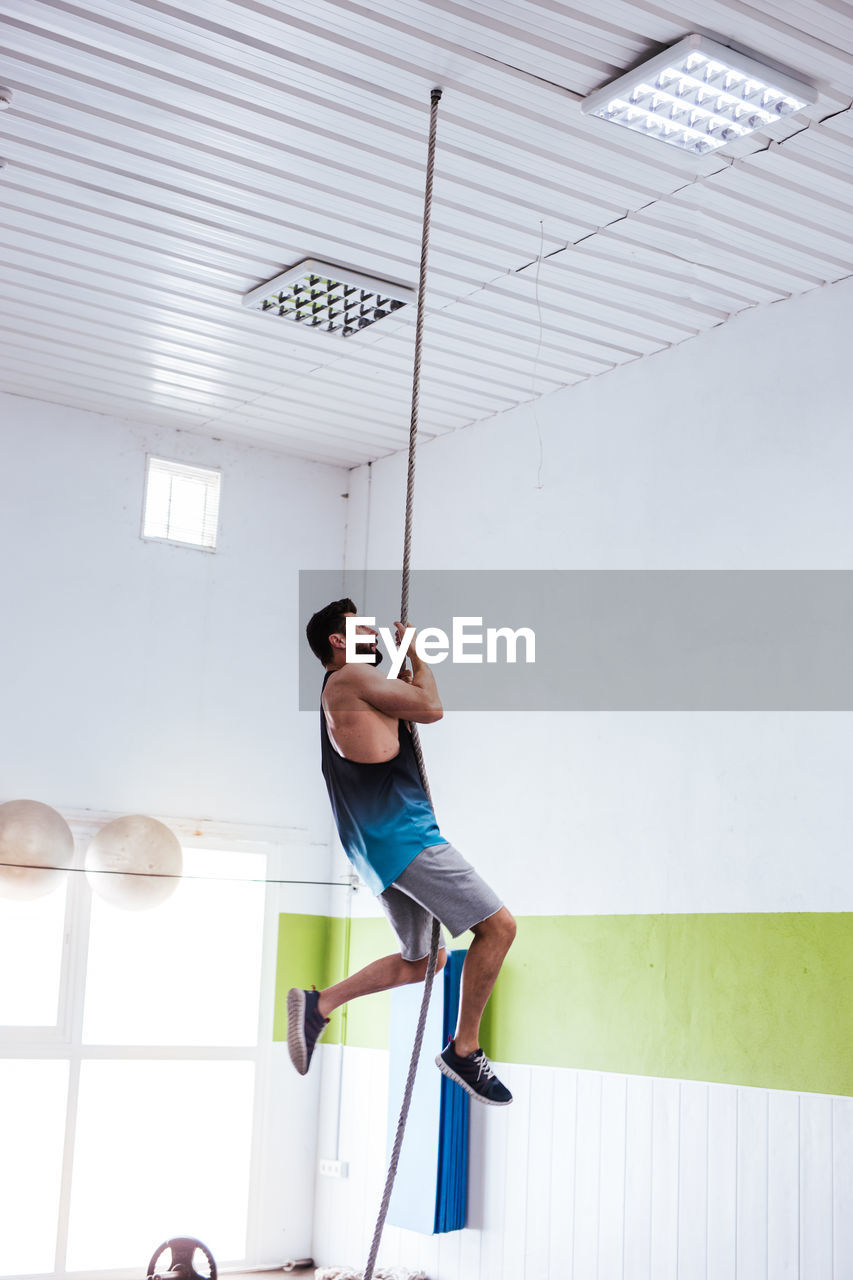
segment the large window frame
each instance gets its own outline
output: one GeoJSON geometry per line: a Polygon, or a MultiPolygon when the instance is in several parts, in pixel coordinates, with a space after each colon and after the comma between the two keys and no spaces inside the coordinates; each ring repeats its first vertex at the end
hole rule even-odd
{"type": "MultiPolygon", "coordinates": [[[[66,1269],[76,1126],[82,1064],[95,1060],[234,1061],[249,1061],[255,1066],[246,1253],[242,1258],[216,1259],[229,1268],[250,1267],[257,1254],[262,1227],[257,1214],[262,1201],[261,1181],[265,1140],[264,1115],[272,1076],[273,1024],[278,918],[282,906],[275,881],[285,878],[288,856],[295,844],[306,845],[307,832],[294,828],[264,828],[165,818],[185,849],[210,850],[266,854],[267,864],[264,904],[260,992],[255,1046],[95,1045],[82,1042],[91,911],[91,889],[82,871],[86,848],[97,831],[117,814],[80,815],[64,812],[76,839],[73,869],[68,872],[57,1023],[53,1026],[0,1027],[0,1058],[68,1061],[69,1073],[54,1269],[44,1273],[28,1273],[27,1280],[138,1280],[149,1260],[143,1259],[132,1269],[85,1271],[66,1269]]],[[[156,909],[152,909],[152,930],[156,929],[156,909]]],[[[162,1242],[151,1241],[152,1252],[162,1242]]]]}

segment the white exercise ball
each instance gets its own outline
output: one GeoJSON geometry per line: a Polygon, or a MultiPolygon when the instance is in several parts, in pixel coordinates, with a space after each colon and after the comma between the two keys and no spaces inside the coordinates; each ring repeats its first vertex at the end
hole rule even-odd
{"type": "Polygon", "coordinates": [[[113,906],[134,910],[143,910],[159,905],[171,896],[177,888],[182,871],[182,850],[178,839],[168,827],[153,818],[140,815],[133,815],[114,820],[103,827],[92,840],[87,851],[85,863],[88,880],[94,892],[113,906]]]}
{"type": "Polygon", "coordinates": [[[29,800],[16,800],[0,804],[0,896],[18,899],[33,899],[50,893],[63,879],[63,869],[70,865],[74,852],[74,839],[67,822],[56,810],[41,802],[29,800]]]}

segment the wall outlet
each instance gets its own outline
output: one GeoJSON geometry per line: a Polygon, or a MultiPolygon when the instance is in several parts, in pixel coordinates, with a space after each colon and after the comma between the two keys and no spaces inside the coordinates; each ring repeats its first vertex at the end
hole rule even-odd
{"type": "Polygon", "coordinates": [[[348,1178],[348,1163],[344,1161],[320,1158],[319,1164],[320,1174],[324,1176],[335,1178],[348,1178]]]}

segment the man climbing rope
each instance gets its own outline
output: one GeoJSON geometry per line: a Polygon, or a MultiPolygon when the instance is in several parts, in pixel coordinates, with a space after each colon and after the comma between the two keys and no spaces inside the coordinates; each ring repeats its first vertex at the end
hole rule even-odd
{"type": "MultiPolygon", "coordinates": [[[[374,629],[358,625],[359,649],[373,655],[374,665],[347,661],[345,630],[347,617],[358,616],[352,600],[342,598],[314,614],[307,626],[308,643],[326,670],[321,700],[322,768],[342,845],[363,880],[377,896],[400,942],[401,954],[386,956],[323,991],[291,989],[288,995],[288,1046],[296,1071],[306,1074],[316,1045],[334,1008],[361,996],[424,980],[434,915],[456,936],[470,929],[474,936],[463,966],[459,1015],[455,1035],[435,1061],[442,1071],[478,1100],[493,1105],[508,1105],[513,1097],[495,1075],[478,1042],[483,1012],[517,928],[512,915],[459,852],[442,837],[417,768],[408,722],[431,724],[444,714],[431,668],[409,647],[412,671],[390,681],[375,668],[381,660],[374,629]]],[[[436,967],[442,969],[447,953],[441,946],[436,967]]],[[[397,622],[397,645],[404,628],[397,622]]]]}

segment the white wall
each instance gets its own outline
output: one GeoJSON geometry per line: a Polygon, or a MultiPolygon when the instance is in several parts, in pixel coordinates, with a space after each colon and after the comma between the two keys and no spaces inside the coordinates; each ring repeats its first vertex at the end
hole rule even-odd
{"type": "Polygon", "coordinates": [[[296,665],[305,625],[297,615],[297,570],[340,565],[344,539],[346,471],[178,431],[159,430],[7,395],[0,400],[0,525],[3,622],[0,632],[4,732],[0,737],[0,800],[29,796],[60,807],[212,818],[225,822],[304,827],[325,846],[329,832],[327,806],[319,772],[315,716],[296,711],[296,665]],[[139,538],[146,453],[223,469],[220,545],[214,555],[139,538]]]}
{"type": "MultiPolygon", "coordinates": [[[[422,447],[418,460],[414,568],[725,569],[853,568],[853,435],[849,428],[853,381],[847,338],[853,316],[853,281],[738,317],[702,338],[422,447]],[[542,484],[538,486],[539,432],[543,451],[542,484]]],[[[519,914],[849,910],[853,902],[851,755],[853,718],[846,714],[528,714],[450,716],[422,734],[440,824],[519,914]]],[[[843,1280],[853,1263],[844,1207],[853,1191],[853,1112],[848,1099],[541,1068],[506,1068],[516,1099],[507,1114],[484,1108],[474,1114],[471,1181],[472,1229],[438,1241],[390,1232],[381,1258],[426,1269],[432,1280],[565,1280],[781,1280],[843,1280]]],[[[355,1174],[344,1184],[318,1179],[314,1255],[323,1262],[364,1261],[384,1159],[383,1100],[364,1093],[383,1068],[384,1054],[349,1048],[344,1055],[345,1128],[340,1152],[355,1174]]],[[[385,569],[399,565],[406,459],[397,456],[353,475],[347,566],[385,569]]],[[[336,1112],[336,1072],[328,1049],[320,1143],[336,1112]]]]}
{"type": "MultiPolygon", "coordinates": [[[[12,396],[0,396],[0,561],[2,709],[0,716],[0,802],[27,796],[65,811],[128,812],[197,820],[226,839],[239,828],[291,828],[270,866],[281,878],[328,880],[330,820],[320,771],[316,715],[297,711],[296,666],[306,621],[298,616],[298,569],[339,567],[343,559],[347,471],[169,429],[160,430],[12,396]],[[215,555],[140,539],[145,461],[147,453],[222,468],[221,540],[215,555]]],[[[261,1192],[250,1208],[251,1261],[280,1262],[310,1250],[314,1196],[302,1170],[314,1167],[319,1080],[299,1080],[282,1044],[262,1043],[262,1143],[254,1155],[261,1192]]],[[[328,889],[279,888],[270,928],[264,1010],[271,1025],[277,911],[325,911],[328,889]]]]}
{"type": "MultiPolygon", "coordinates": [[[[853,569],[853,435],[849,428],[853,375],[846,339],[853,314],[853,281],[738,317],[701,338],[540,401],[421,447],[418,458],[413,565],[425,569],[853,569]],[[538,422],[543,448],[542,488],[538,488],[538,422]]],[[[853,743],[853,717],[840,714],[454,714],[422,734],[442,831],[482,868],[518,914],[833,909],[852,899],[853,871],[849,858],[853,794],[844,781],[853,743]],[[539,875],[527,873],[531,854],[539,875]]],[[[398,456],[353,473],[347,566],[360,569],[366,544],[370,569],[399,565],[406,458],[398,456]]]]}
{"type": "MultiPolygon", "coordinates": [[[[850,411],[853,383],[848,337],[853,301],[853,280],[745,313],[698,338],[547,397],[477,425],[424,444],[418,452],[413,552],[415,568],[703,569],[850,568],[853,561],[853,512],[847,498],[853,458],[850,411]],[[537,418],[543,442],[542,488],[538,487],[539,453],[537,418]]],[[[368,567],[394,570],[400,564],[406,457],[401,454],[373,464],[368,567]]],[[[363,526],[368,467],[353,472],[348,563],[361,568],[365,539],[363,526]]],[[[440,327],[440,313],[426,322],[440,327]]]]}
{"type": "MultiPolygon", "coordinates": [[[[435,1237],[386,1227],[379,1266],[422,1269],[431,1280],[795,1280],[847,1280],[853,1271],[853,1234],[849,1210],[853,1179],[853,1099],[586,1071],[497,1064],[516,1100],[506,1110],[472,1105],[469,1178],[469,1229],[435,1237]]],[[[341,1157],[350,1163],[348,1180],[317,1179],[314,1258],[324,1265],[365,1266],[385,1176],[386,1053],[350,1048],[344,1077],[341,1157]]],[[[321,1152],[332,1150],[331,1116],[337,1104],[337,1049],[321,1047],[324,1126],[320,1130],[321,1152]]]]}

